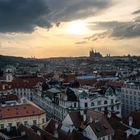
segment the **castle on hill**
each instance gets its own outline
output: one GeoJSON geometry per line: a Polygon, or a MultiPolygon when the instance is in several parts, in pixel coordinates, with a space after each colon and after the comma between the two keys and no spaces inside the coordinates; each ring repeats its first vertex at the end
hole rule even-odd
{"type": "Polygon", "coordinates": [[[100,52],[93,51],[93,49],[92,49],[89,54],[90,58],[93,58],[98,59],[103,57],[100,53],[100,52]]]}

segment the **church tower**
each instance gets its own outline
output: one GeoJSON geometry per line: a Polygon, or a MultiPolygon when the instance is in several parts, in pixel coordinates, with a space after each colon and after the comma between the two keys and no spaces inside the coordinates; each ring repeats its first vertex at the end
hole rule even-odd
{"type": "Polygon", "coordinates": [[[6,81],[8,82],[12,82],[13,78],[13,72],[12,68],[8,68],[10,67],[6,68],[6,81]]]}

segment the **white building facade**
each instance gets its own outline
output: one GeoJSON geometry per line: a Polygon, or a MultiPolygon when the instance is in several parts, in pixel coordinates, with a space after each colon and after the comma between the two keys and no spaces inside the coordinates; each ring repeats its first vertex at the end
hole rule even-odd
{"type": "Polygon", "coordinates": [[[122,101],[122,114],[125,118],[126,117],[132,112],[140,110],[140,82],[128,82],[126,83],[125,83],[121,90],[122,92],[122,97],[121,95],[122,101]]]}
{"type": "Polygon", "coordinates": [[[69,97],[69,94],[66,94],[66,92],[63,92],[59,93],[53,98],[48,97],[46,93],[45,96],[42,97],[41,95],[41,91],[36,90],[36,91],[33,95],[32,93],[32,98],[33,102],[34,102],[43,108],[53,116],[58,119],[63,120],[69,112],[75,111],[79,110],[92,109],[96,111],[103,112],[115,113],[118,117],[121,117],[121,103],[117,96],[115,95],[114,91],[110,88],[108,88],[104,94],[105,95],[98,94],[100,93],[94,92],[92,93],[84,89],[71,89],[74,95],[71,95],[74,97],[69,97]]]}

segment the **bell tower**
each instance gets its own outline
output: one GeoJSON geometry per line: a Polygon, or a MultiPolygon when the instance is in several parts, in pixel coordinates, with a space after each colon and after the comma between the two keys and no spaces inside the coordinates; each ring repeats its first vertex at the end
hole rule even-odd
{"type": "Polygon", "coordinates": [[[12,68],[8,68],[10,67],[6,68],[6,81],[8,82],[12,82],[13,78],[13,72],[12,68]]]}

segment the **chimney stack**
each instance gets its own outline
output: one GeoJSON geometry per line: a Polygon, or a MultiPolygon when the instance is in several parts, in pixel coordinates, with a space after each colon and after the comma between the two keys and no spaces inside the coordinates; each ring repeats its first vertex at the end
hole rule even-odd
{"type": "Polygon", "coordinates": [[[129,126],[132,126],[133,122],[133,117],[130,116],[129,119],[129,126]]]}
{"type": "Polygon", "coordinates": [[[90,117],[89,120],[90,118],[89,122],[92,123],[93,121],[92,117],[90,115],[90,117]]]}

